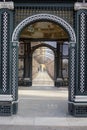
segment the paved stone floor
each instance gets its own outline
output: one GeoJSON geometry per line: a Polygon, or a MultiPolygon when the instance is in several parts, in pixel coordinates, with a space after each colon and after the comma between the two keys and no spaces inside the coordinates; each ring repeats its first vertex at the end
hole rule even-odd
{"type": "Polygon", "coordinates": [[[45,72],[41,72],[39,71],[37,75],[33,80],[33,82],[32,86],[54,86],[54,82],[51,78],[45,70],[45,72]]]}
{"type": "Polygon", "coordinates": [[[28,88],[27,90],[23,90],[23,88],[21,89],[20,87],[19,94],[19,108],[18,115],[26,117],[66,117],[67,114],[68,116],[68,111],[67,113],[68,107],[67,101],[68,99],[67,100],[68,96],[67,98],[68,95],[66,87],[65,89],[62,88],[58,90],[58,88],[53,87],[49,87],[43,86],[45,87],[36,87],[28,88]]]}
{"type": "Polygon", "coordinates": [[[0,130],[87,130],[87,118],[77,118],[73,117],[68,114],[68,89],[66,88],[59,88],[52,86],[35,86],[31,87],[20,87],[19,90],[19,101],[18,106],[19,104],[17,116],[15,115],[8,117],[0,117],[0,130]]]}
{"type": "Polygon", "coordinates": [[[19,107],[17,115],[14,115],[10,117],[0,117],[0,130],[87,130],[87,118],[77,118],[73,117],[68,114],[68,93],[67,88],[58,88],[50,86],[48,87],[44,86],[42,87],[35,86],[26,88],[20,87],[19,90],[19,107]]]}

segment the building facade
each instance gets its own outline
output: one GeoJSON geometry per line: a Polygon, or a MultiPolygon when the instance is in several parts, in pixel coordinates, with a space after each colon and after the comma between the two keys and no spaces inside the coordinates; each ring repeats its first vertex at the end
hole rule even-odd
{"type": "Polygon", "coordinates": [[[44,54],[45,55],[50,54],[51,58],[46,57],[45,61],[45,65],[48,71],[52,77],[54,81],[54,86],[58,87],[66,81],[68,81],[69,90],[68,106],[68,110],[71,115],[78,116],[87,116],[87,79],[86,81],[87,73],[87,50],[87,44],[86,46],[87,38],[87,21],[86,23],[87,15],[87,5],[86,1],[76,0],[47,0],[45,3],[44,0],[22,0],[21,3],[16,0],[10,1],[0,1],[0,115],[11,115],[17,113],[18,105],[18,83],[22,85],[28,86],[32,86],[33,76],[38,70],[40,65],[45,69],[42,64],[43,64],[43,57],[34,59],[34,70],[32,67],[32,56],[38,54],[38,50],[41,51],[40,56],[44,54]],[[53,63],[48,61],[50,60],[54,55],[54,68],[53,67],[53,63]],[[50,73],[49,68],[53,68],[53,69],[50,73]],[[46,48],[44,52],[43,48],[46,48]],[[36,49],[37,53],[35,54],[36,49]],[[47,64],[50,63],[50,65],[47,64]],[[18,65],[19,62],[19,67],[18,65]]]}

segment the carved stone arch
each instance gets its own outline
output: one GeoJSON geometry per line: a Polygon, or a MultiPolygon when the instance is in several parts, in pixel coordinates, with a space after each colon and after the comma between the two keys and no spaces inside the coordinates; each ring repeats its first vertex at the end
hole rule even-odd
{"type": "Polygon", "coordinates": [[[25,26],[34,22],[45,20],[55,22],[57,24],[58,24],[64,28],[68,33],[70,40],[70,42],[76,42],[76,38],[75,33],[73,29],[66,21],[59,17],[54,15],[48,14],[38,14],[31,16],[25,19],[19,24],[18,25],[15,29],[12,36],[12,43],[14,41],[18,41],[18,40],[20,33],[25,26]]]}
{"type": "Polygon", "coordinates": [[[50,45],[43,43],[38,45],[37,45],[33,47],[32,48],[31,53],[32,53],[37,49],[40,47],[47,47],[53,51],[55,55],[56,51],[56,49],[50,45]]]}
{"type": "MultiPolygon", "coordinates": [[[[70,42],[69,49],[69,98],[68,98],[70,102],[70,103],[74,101],[75,93],[76,77],[75,78],[76,74],[76,36],[74,30],[66,21],[59,17],[54,15],[48,14],[38,14],[31,16],[25,19],[20,23],[18,25],[15,29],[13,33],[11,41],[12,41],[11,46],[12,44],[11,53],[12,51],[11,56],[11,92],[13,96],[13,100],[15,101],[14,104],[13,109],[17,111],[17,106],[18,102],[17,104],[18,96],[18,47],[19,37],[21,32],[28,24],[32,24],[34,22],[43,21],[47,21],[54,22],[54,23],[59,25],[68,33],[69,39],[69,44],[70,42]]],[[[56,77],[56,79],[56,84],[58,81],[56,77]]],[[[32,70],[31,68],[30,70],[32,70]]]]}

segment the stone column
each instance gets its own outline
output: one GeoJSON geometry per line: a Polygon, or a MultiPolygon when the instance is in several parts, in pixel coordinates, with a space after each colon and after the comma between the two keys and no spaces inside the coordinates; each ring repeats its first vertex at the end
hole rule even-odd
{"type": "MultiPolygon", "coordinates": [[[[75,11],[76,15],[76,24],[75,29],[77,37],[77,41],[76,48],[77,48],[76,55],[76,80],[75,78],[76,82],[74,91],[72,89],[71,93],[71,97],[73,95],[73,91],[74,93],[74,98],[72,98],[70,99],[74,101],[73,102],[71,106],[69,106],[69,112],[74,115],[77,116],[87,116],[87,3],[83,2],[84,3],[77,3],[79,2],[75,3],[74,8],[76,12],[75,11]]],[[[73,52],[74,54],[74,49],[73,52]]],[[[71,86],[73,85],[72,83],[71,86]]]]}
{"type": "Polygon", "coordinates": [[[57,59],[58,63],[57,62],[58,69],[58,73],[57,78],[62,78],[62,58],[61,60],[62,56],[60,49],[60,44],[62,43],[57,43],[57,53],[58,61],[57,59]]]}
{"type": "Polygon", "coordinates": [[[29,78],[29,63],[28,56],[29,58],[28,49],[28,44],[26,43],[25,42],[24,49],[25,47],[24,52],[24,78],[29,78]]]}
{"type": "Polygon", "coordinates": [[[62,86],[62,81],[63,83],[62,76],[62,63],[61,58],[60,45],[62,43],[57,43],[57,47],[55,57],[55,72],[56,70],[55,74],[55,78],[56,82],[55,80],[55,86],[58,87],[62,86]]]}
{"type": "MultiPolygon", "coordinates": [[[[8,106],[8,108],[3,106],[6,104],[3,104],[5,103],[4,99],[6,100],[8,99],[9,101],[9,98],[8,97],[12,95],[11,90],[11,56],[10,58],[11,54],[11,37],[13,30],[13,17],[14,3],[12,2],[0,2],[0,96],[2,96],[3,97],[3,102],[4,101],[0,107],[0,115],[1,113],[6,114],[10,113],[10,106],[8,106]],[[3,96],[7,97],[8,98],[4,98],[5,97],[3,96]],[[3,108],[3,109],[2,111],[2,106],[3,108]]],[[[2,98],[0,98],[0,102],[1,104],[1,100],[2,98]]]]}
{"type": "Polygon", "coordinates": [[[31,43],[27,43],[26,45],[25,43],[25,55],[24,68],[24,83],[25,81],[24,85],[27,86],[31,86],[32,84],[32,80],[31,82],[32,76],[32,70],[31,72],[32,68],[32,63],[31,50],[31,43]]]}
{"type": "Polygon", "coordinates": [[[77,82],[77,89],[76,93],[78,96],[78,94],[82,95],[87,94],[87,3],[76,3],[75,6],[77,21],[77,54],[78,52],[77,59],[78,68],[77,73],[78,77],[77,82]]]}
{"type": "Polygon", "coordinates": [[[16,114],[18,109],[18,45],[19,47],[18,41],[12,41],[11,44],[11,78],[10,76],[11,82],[11,92],[13,99],[13,104],[12,102],[13,106],[12,108],[13,108],[12,112],[14,113],[12,114],[16,114]]]}
{"type": "Polygon", "coordinates": [[[68,89],[69,93],[68,98],[68,110],[70,114],[76,116],[75,111],[76,113],[75,103],[76,89],[76,78],[77,80],[76,72],[77,68],[76,64],[77,66],[76,61],[76,52],[77,54],[76,49],[76,43],[72,43],[74,42],[70,43],[69,44],[69,85],[68,89]]]}
{"type": "Polygon", "coordinates": [[[9,94],[11,92],[10,89],[11,85],[10,87],[10,76],[9,78],[10,72],[10,48],[11,34],[13,30],[13,8],[14,10],[13,2],[0,2],[0,93],[3,94],[9,94]],[[11,25],[9,24],[11,20],[12,24],[11,25]]]}

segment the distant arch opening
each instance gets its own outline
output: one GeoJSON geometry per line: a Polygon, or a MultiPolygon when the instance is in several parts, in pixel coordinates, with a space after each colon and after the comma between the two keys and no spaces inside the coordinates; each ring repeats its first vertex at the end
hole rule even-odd
{"type": "Polygon", "coordinates": [[[32,60],[33,58],[32,65],[32,86],[54,86],[54,56],[55,58],[54,53],[50,48],[46,47],[42,46],[44,47],[40,47],[36,49],[33,53],[32,60]]]}

